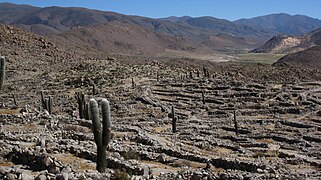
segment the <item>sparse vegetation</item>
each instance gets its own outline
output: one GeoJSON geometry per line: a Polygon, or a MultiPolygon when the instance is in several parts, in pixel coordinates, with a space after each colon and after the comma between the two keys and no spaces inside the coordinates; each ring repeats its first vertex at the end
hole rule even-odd
{"type": "MultiPolygon", "coordinates": [[[[230,61],[235,56],[215,54],[207,57],[200,57],[196,49],[192,52],[177,50],[174,57],[170,54],[150,56],[142,52],[138,55],[103,52],[80,44],[76,47],[71,43],[59,42],[5,25],[0,25],[0,52],[7,56],[5,90],[0,92],[0,165],[0,180],[8,175],[18,179],[24,172],[38,178],[59,179],[67,175],[72,179],[128,179],[132,178],[149,179],[245,179],[249,178],[278,179],[315,179],[321,176],[319,169],[320,131],[320,123],[321,75],[318,70],[308,68],[276,67],[269,65],[279,57],[268,54],[246,54],[240,62],[230,61]],[[39,98],[39,89],[45,89],[45,94],[54,97],[55,112],[49,116],[41,110],[40,105],[52,112],[52,99],[47,101],[45,97],[39,98]],[[305,167],[306,172],[297,172],[299,164],[305,167]],[[19,104],[15,105],[12,94],[19,98],[19,104]],[[113,125],[111,128],[111,117],[113,117],[113,125]]],[[[116,42],[121,47],[136,48],[122,42],[116,42]]],[[[73,31],[87,33],[81,26],[73,31]]],[[[219,35],[211,38],[222,38],[226,35],[219,35]]],[[[92,32],[97,32],[94,26],[92,32]]]]}
{"type": "Polygon", "coordinates": [[[271,64],[275,63],[278,59],[282,58],[285,54],[278,54],[260,53],[247,53],[243,54],[239,54],[237,55],[238,59],[237,62],[248,64],[249,63],[258,63],[267,64],[271,64]]]}

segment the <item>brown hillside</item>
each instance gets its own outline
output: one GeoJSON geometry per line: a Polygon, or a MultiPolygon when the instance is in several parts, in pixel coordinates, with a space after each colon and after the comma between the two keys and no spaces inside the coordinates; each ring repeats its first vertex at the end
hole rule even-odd
{"type": "Polygon", "coordinates": [[[259,53],[269,53],[286,54],[298,52],[309,48],[317,45],[321,45],[321,28],[316,30],[301,36],[300,36],[278,35],[273,37],[262,46],[256,49],[252,50],[252,52],[259,53]]]}
{"type": "Polygon", "coordinates": [[[143,48],[149,47],[144,51],[149,52],[153,51],[158,52],[160,48],[166,48],[170,45],[170,49],[185,49],[189,51],[194,51],[193,46],[200,47],[207,46],[207,49],[222,50],[230,49],[237,50],[243,50],[243,47],[248,48],[252,48],[256,47],[270,37],[269,33],[264,31],[242,25],[238,25],[226,20],[207,17],[189,19],[189,22],[174,22],[164,19],[158,19],[136,16],[130,16],[111,12],[107,12],[81,8],[48,7],[42,8],[22,5],[18,5],[7,3],[0,3],[0,23],[13,25],[41,35],[49,35],[63,33],[73,37],[77,43],[85,41],[87,43],[82,46],[87,46],[93,44],[101,49],[105,49],[103,43],[111,46],[111,52],[120,52],[125,53],[135,51],[136,54],[140,54],[143,48]],[[132,26],[135,33],[132,33],[137,37],[130,37],[126,34],[117,33],[117,37],[128,37],[128,41],[140,42],[140,37],[148,39],[145,41],[154,41],[149,37],[145,37],[144,33],[150,34],[155,33],[160,37],[156,38],[164,44],[163,39],[169,38],[170,42],[165,45],[155,45],[155,43],[143,42],[142,47],[137,47],[135,43],[128,42],[116,39],[112,37],[108,39],[104,36],[90,40],[86,36],[83,40],[79,35],[82,34],[73,30],[76,28],[89,28],[89,31],[102,31],[91,28],[94,26],[99,26],[102,24],[111,24],[108,28],[115,29],[114,23],[124,24],[121,26],[132,26]],[[186,42],[180,42],[182,38],[191,41],[193,45],[183,45],[183,47],[176,47],[177,41],[181,44],[186,42]],[[239,41],[242,37],[249,38],[255,43],[248,43],[247,40],[239,41]],[[114,47],[113,43],[117,44],[122,43],[119,47],[114,47]],[[137,30],[138,27],[146,30],[137,30]],[[226,34],[226,38],[222,35],[219,34],[226,34]],[[150,32],[146,32],[147,28],[150,32]],[[125,46],[125,49],[120,48],[125,46]],[[75,39],[82,39],[79,41],[75,39]],[[215,37],[216,39],[210,38],[215,37]]]}
{"type": "Polygon", "coordinates": [[[316,46],[311,48],[310,48],[303,51],[290,54],[284,57],[277,61],[274,65],[278,65],[276,66],[283,65],[297,65],[301,66],[303,65],[308,67],[317,68],[321,69],[321,46],[316,46]]]}
{"type": "Polygon", "coordinates": [[[73,57],[77,57],[72,53],[65,50],[52,41],[51,41],[46,38],[26,31],[12,26],[6,25],[0,25],[0,50],[1,54],[7,56],[11,57],[15,57],[32,58],[30,59],[39,58],[57,60],[67,59],[73,57]]]}
{"type": "Polygon", "coordinates": [[[96,49],[101,51],[114,53],[133,54],[155,54],[166,51],[164,49],[180,50],[184,50],[202,52],[209,52],[209,49],[204,46],[195,44],[196,43],[183,39],[185,38],[179,38],[154,32],[150,30],[137,25],[115,22],[109,22],[111,23],[96,25],[97,26],[75,28],[69,31],[56,35],[52,35],[51,38],[57,40],[66,44],[70,44],[77,47],[88,49],[96,49]]]}
{"type": "Polygon", "coordinates": [[[214,49],[226,50],[245,49],[251,49],[251,47],[259,45],[255,39],[247,37],[240,37],[227,34],[223,34],[221,33],[210,37],[202,42],[202,44],[208,46],[206,47],[211,47],[214,49]]]}

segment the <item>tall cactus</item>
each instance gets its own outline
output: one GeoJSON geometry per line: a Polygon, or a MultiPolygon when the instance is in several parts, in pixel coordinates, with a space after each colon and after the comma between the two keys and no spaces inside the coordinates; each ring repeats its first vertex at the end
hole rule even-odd
{"type": "Polygon", "coordinates": [[[134,79],[135,78],[131,78],[132,84],[132,88],[135,88],[136,86],[134,79]]]}
{"type": "Polygon", "coordinates": [[[83,92],[76,92],[75,98],[76,98],[78,105],[79,116],[81,120],[82,119],[85,118],[85,95],[84,96],[83,92]]]}
{"type": "Polygon", "coordinates": [[[88,103],[85,103],[84,116],[86,120],[90,120],[91,118],[90,108],[88,103]]]}
{"type": "Polygon", "coordinates": [[[203,65],[203,69],[204,77],[207,77],[207,70],[204,64],[203,65]]]}
{"type": "Polygon", "coordinates": [[[50,96],[47,98],[44,97],[43,91],[41,91],[41,98],[42,108],[46,109],[51,116],[53,109],[53,98],[50,96]]]}
{"type": "Polygon", "coordinates": [[[6,57],[2,56],[0,58],[0,91],[2,88],[4,83],[5,77],[5,58],[6,57]]]}
{"type": "Polygon", "coordinates": [[[93,83],[92,88],[92,93],[94,97],[96,93],[96,87],[95,83],[93,83]]]}
{"type": "Polygon", "coordinates": [[[238,123],[236,117],[236,111],[235,109],[233,113],[234,115],[234,121],[233,119],[234,122],[234,126],[235,134],[238,135],[238,123]]]}
{"type": "Polygon", "coordinates": [[[50,97],[49,95],[48,100],[47,106],[49,114],[51,115],[53,110],[53,99],[51,95],[50,97]]]}
{"type": "Polygon", "coordinates": [[[18,104],[16,100],[16,98],[14,94],[12,94],[13,102],[16,107],[18,106],[18,104]]]}
{"type": "Polygon", "coordinates": [[[176,127],[177,117],[175,115],[175,110],[173,105],[172,107],[172,113],[171,111],[172,119],[172,132],[175,133],[176,131],[176,127]]]}
{"type": "Polygon", "coordinates": [[[202,93],[202,103],[205,104],[206,103],[205,98],[205,94],[203,90],[202,93]]]}
{"type": "Polygon", "coordinates": [[[101,105],[102,111],[103,125],[101,125],[99,114],[98,104],[96,100],[94,99],[90,99],[90,109],[93,126],[94,139],[97,147],[97,158],[96,162],[97,164],[96,168],[98,172],[104,173],[106,171],[107,165],[106,154],[106,150],[107,146],[110,141],[111,137],[111,124],[110,107],[109,103],[106,99],[102,99],[101,105]]]}
{"type": "Polygon", "coordinates": [[[159,72],[157,70],[156,75],[157,82],[159,82],[159,72]]]}

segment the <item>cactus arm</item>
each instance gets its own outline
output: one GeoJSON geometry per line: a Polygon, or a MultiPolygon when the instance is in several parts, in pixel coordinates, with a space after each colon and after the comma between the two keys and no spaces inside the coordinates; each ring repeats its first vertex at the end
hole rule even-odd
{"type": "Polygon", "coordinates": [[[93,126],[93,130],[95,142],[97,146],[97,149],[100,149],[102,146],[102,134],[101,123],[99,119],[99,113],[98,104],[95,99],[90,99],[90,107],[92,119],[93,126]]]}
{"type": "Polygon", "coordinates": [[[91,120],[90,110],[89,105],[88,103],[85,103],[84,110],[84,118],[87,120],[91,120]]]}
{"type": "Polygon", "coordinates": [[[111,118],[110,107],[109,103],[107,99],[103,99],[102,102],[102,109],[103,125],[103,146],[107,146],[110,141],[111,135],[111,118]]]}

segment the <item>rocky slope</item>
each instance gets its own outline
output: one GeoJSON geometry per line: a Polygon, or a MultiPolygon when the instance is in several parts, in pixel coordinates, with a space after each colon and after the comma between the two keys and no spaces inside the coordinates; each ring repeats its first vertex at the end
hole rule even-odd
{"type": "Polygon", "coordinates": [[[17,56],[29,58],[43,57],[47,57],[58,60],[67,59],[73,57],[78,57],[71,52],[65,50],[58,45],[44,37],[26,31],[22,29],[16,28],[12,26],[0,24],[0,42],[1,48],[0,50],[2,55],[7,56],[17,56]]]}
{"type": "Polygon", "coordinates": [[[40,36],[4,24],[0,29],[0,52],[7,57],[7,74],[4,86],[0,93],[0,179],[125,179],[130,178],[147,179],[317,179],[320,175],[320,138],[321,74],[317,71],[306,68],[276,67],[260,64],[247,65],[234,63],[216,63],[191,59],[178,58],[174,59],[166,58],[140,59],[142,56],[120,56],[116,58],[108,58],[107,54],[97,51],[85,50],[79,51],[73,46],[52,41],[40,36]],[[78,106],[75,96],[76,92],[82,92],[87,102],[91,97],[100,100],[105,97],[110,101],[112,122],[112,138],[107,149],[107,158],[108,164],[106,173],[98,173],[95,169],[96,147],[91,127],[91,121],[79,118],[78,106]],[[42,108],[40,92],[46,97],[51,96],[53,100],[52,115],[42,108]],[[175,108],[177,119],[177,133],[172,133],[171,105],[175,108]]]}
{"type": "Polygon", "coordinates": [[[277,66],[288,65],[293,65],[299,67],[305,66],[306,67],[316,68],[321,69],[321,46],[315,46],[302,51],[298,52],[287,55],[277,61],[277,62],[273,64],[277,66]]]}
{"type": "Polygon", "coordinates": [[[72,46],[78,47],[84,49],[94,49],[111,53],[133,54],[142,55],[155,55],[159,53],[163,52],[168,49],[180,51],[199,52],[197,53],[206,52],[210,52],[209,48],[203,45],[187,40],[183,38],[178,38],[168,35],[161,34],[142,27],[137,25],[131,24],[125,24],[117,22],[109,22],[111,23],[97,25],[89,27],[83,27],[75,28],[69,31],[58,34],[50,35],[50,38],[54,40],[54,41],[63,42],[72,46]]]}
{"type": "Polygon", "coordinates": [[[262,46],[258,48],[251,51],[251,52],[260,53],[270,53],[283,54],[287,54],[296,52],[304,50],[317,45],[321,45],[321,29],[318,29],[301,36],[300,36],[278,35],[273,37],[262,46]]]}

